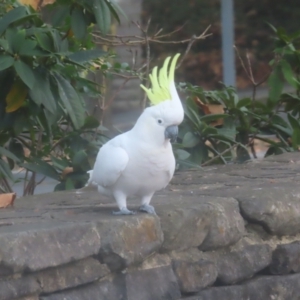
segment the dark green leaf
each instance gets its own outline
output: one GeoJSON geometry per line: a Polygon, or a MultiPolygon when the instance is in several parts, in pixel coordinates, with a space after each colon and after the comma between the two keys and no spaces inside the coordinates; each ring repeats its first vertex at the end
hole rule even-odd
{"type": "Polygon", "coordinates": [[[67,167],[69,166],[68,161],[64,158],[60,159],[62,158],[57,158],[53,156],[51,156],[51,160],[53,164],[53,166],[61,171],[62,171],[67,167]]]}
{"type": "Polygon", "coordinates": [[[279,99],[282,92],[284,83],[281,77],[282,74],[279,66],[276,66],[275,70],[273,72],[270,76],[268,80],[269,90],[269,100],[270,100],[272,104],[277,103],[277,102],[279,99]]]}
{"type": "Polygon", "coordinates": [[[90,170],[90,166],[88,160],[88,156],[84,150],[79,150],[81,151],[76,152],[72,160],[72,164],[75,171],[86,171],[90,170]]]}
{"type": "Polygon", "coordinates": [[[21,161],[19,159],[19,158],[15,156],[12,152],[2,147],[0,147],[0,155],[2,155],[6,157],[8,157],[13,160],[17,162],[21,161]]]}
{"type": "Polygon", "coordinates": [[[23,147],[21,143],[15,139],[11,139],[9,143],[8,149],[19,159],[22,159],[24,156],[24,151],[23,147]]]}
{"type": "Polygon", "coordinates": [[[297,83],[295,79],[294,73],[292,69],[290,64],[287,61],[283,60],[282,60],[280,64],[281,65],[283,74],[286,80],[289,84],[295,88],[299,87],[298,86],[297,83]]]}
{"type": "Polygon", "coordinates": [[[110,10],[105,0],[93,0],[93,8],[95,15],[96,21],[99,28],[102,33],[103,34],[107,34],[107,33],[109,30],[111,22],[111,15],[110,10]]]}
{"type": "Polygon", "coordinates": [[[80,51],[73,53],[67,57],[71,60],[78,63],[82,63],[90,61],[98,58],[103,56],[106,52],[100,49],[91,49],[93,50],[80,51]]]}
{"type": "Polygon", "coordinates": [[[1,159],[0,160],[0,178],[7,178],[11,180],[12,181],[14,181],[14,178],[9,166],[8,163],[7,163],[1,159]]]}
{"type": "Polygon", "coordinates": [[[67,178],[67,179],[65,183],[65,190],[70,190],[75,189],[74,183],[73,182],[71,178],[67,178]]]}
{"type": "Polygon", "coordinates": [[[32,89],[30,90],[29,94],[32,100],[38,105],[39,105],[43,104],[46,109],[50,112],[54,114],[57,110],[57,105],[56,103],[57,101],[54,96],[52,92],[50,80],[49,75],[43,72],[37,72],[36,76],[36,80],[34,85],[32,89]]]}
{"type": "Polygon", "coordinates": [[[4,70],[12,66],[14,62],[14,58],[8,55],[1,55],[0,58],[0,71],[4,70]]]}
{"type": "Polygon", "coordinates": [[[19,55],[28,56],[34,56],[36,54],[35,50],[34,50],[37,44],[37,42],[32,40],[25,40],[20,47],[19,51],[19,55]]]}
{"type": "Polygon", "coordinates": [[[209,123],[217,120],[220,119],[228,117],[228,115],[226,114],[207,114],[209,115],[201,116],[200,119],[203,123],[204,122],[209,123]]]}
{"type": "Polygon", "coordinates": [[[26,33],[25,29],[19,29],[19,30],[16,28],[9,28],[6,32],[5,36],[8,42],[8,44],[10,52],[18,54],[21,48],[25,41],[26,33]]]}
{"type": "Polygon", "coordinates": [[[3,16],[0,20],[0,36],[1,36],[8,26],[12,23],[22,18],[27,15],[26,8],[27,7],[21,6],[18,7],[11,10],[3,16]]]}
{"type": "Polygon", "coordinates": [[[78,7],[76,6],[73,10],[71,16],[71,27],[74,34],[76,38],[81,40],[84,39],[85,36],[87,31],[87,26],[85,20],[84,12],[83,11],[83,7],[78,7]]]}
{"type": "Polygon", "coordinates": [[[176,149],[175,151],[174,149],[175,155],[176,157],[181,160],[185,160],[191,155],[188,152],[182,149],[176,149]]]}
{"type": "Polygon", "coordinates": [[[99,127],[100,123],[95,117],[91,116],[87,116],[85,119],[84,124],[82,128],[85,129],[91,129],[99,127]]]}
{"type": "Polygon", "coordinates": [[[123,16],[126,20],[128,19],[125,13],[122,9],[115,1],[111,0],[105,0],[105,1],[108,6],[110,10],[110,11],[114,17],[118,22],[120,25],[120,21],[119,14],[123,15],[123,16]]]}
{"type": "Polygon", "coordinates": [[[183,146],[187,148],[191,148],[197,145],[199,142],[200,141],[198,137],[196,136],[191,132],[187,132],[184,136],[182,142],[183,146]]]}
{"type": "Polygon", "coordinates": [[[237,104],[236,107],[239,108],[246,107],[251,105],[252,101],[250,98],[242,98],[244,99],[240,99],[237,104]]]}
{"type": "Polygon", "coordinates": [[[43,49],[50,52],[54,50],[53,47],[53,42],[51,38],[47,33],[42,32],[38,32],[34,34],[38,42],[38,45],[43,49]]]}
{"type": "Polygon", "coordinates": [[[57,73],[53,76],[55,76],[57,84],[59,95],[62,102],[67,111],[67,112],[70,117],[75,128],[78,129],[82,127],[84,123],[85,115],[84,117],[85,111],[82,102],[82,101],[77,93],[69,82],[63,77],[59,74],[57,73]]]}
{"type": "Polygon", "coordinates": [[[54,179],[57,180],[61,179],[60,178],[59,175],[53,166],[44,161],[36,158],[34,163],[27,163],[21,164],[21,166],[30,171],[38,173],[54,179]]]}
{"type": "Polygon", "coordinates": [[[282,117],[278,115],[274,115],[273,117],[272,115],[271,121],[272,123],[277,124],[284,127],[288,128],[289,126],[288,124],[282,117]]]}
{"type": "Polygon", "coordinates": [[[33,70],[25,63],[23,61],[19,60],[14,62],[14,67],[17,73],[25,84],[31,89],[32,89],[35,83],[35,78],[33,70]]]}

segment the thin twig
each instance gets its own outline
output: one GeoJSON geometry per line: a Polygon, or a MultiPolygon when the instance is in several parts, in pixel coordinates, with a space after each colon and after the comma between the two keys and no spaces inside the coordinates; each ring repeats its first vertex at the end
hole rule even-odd
{"type": "Polygon", "coordinates": [[[109,108],[112,103],[117,96],[124,87],[126,84],[131,78],[129,77],[130,78],[126,78],[116,91],[104,106],[104,102],[103,105],[102,107],[101,105],[101,110],[104,111],[109,108]]]}
{"type": "MultiPolygon", "coordinates": [[[[138,22],[135,22],[136,26],[141,30],[144,35],[146,46],[146,73],[145,75],[147,79],[149,77],[150,69],[150,47],[148,35],[148,32],[151,21],[151,19],[148,20],[148,21],[145,29],[142,28],[138,22]]],[[[147,95],[145,92],[141,104],[142,109],[145,109],[147,101],[147,95]]],[[[146,88],[149,88],[150,84],[149,79],[146,83],[146,88]]]]}
{"type": "Polygon", "coordinates": [[[235,144],[233,145],[229,148],[220,153],[216,156],[215,156],[209,160],[205,162],[202,164],[201,165],[202,167],[207,165],[219,158],[225,154],[229,151],[230,151],[239,145],[240,144],[235,144]]]}

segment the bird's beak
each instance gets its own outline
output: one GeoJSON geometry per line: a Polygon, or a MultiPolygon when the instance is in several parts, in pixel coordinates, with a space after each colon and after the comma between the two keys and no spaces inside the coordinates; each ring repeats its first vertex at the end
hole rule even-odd
{"type": "Polygon", "coordinates": [[[176,142],[177,137],[178,133],[178,126],[174,125],[170,126],[165,129],[165,138],[167,139],[171,139],[169,140],[173,143],[176,142]]]}

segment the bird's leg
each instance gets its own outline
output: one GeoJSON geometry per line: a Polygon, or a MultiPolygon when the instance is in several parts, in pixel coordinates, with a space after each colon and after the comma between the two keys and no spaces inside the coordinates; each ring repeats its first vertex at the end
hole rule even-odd
{"type": "Polygon", "coordinates": [[[136,212],[128,210],[127,207],[126,200],[126,196],[124,194],[120,193],[114,193],[114,196],[116,200],[117,204],[119,208],[119,211],[113,211],[112,214],[115,215],[132,215],[136,213],[136,212]]]}
{"type": "Polygon", "coordinates": [[[140,207],[139,210],[143,212],[146,212],[147,213],[156,215],[156,212],[153,206],[149,204],[153,195],[154,194],[150,194],[150,195],[145,196],[142,198],[142,202],[140,207]]]}

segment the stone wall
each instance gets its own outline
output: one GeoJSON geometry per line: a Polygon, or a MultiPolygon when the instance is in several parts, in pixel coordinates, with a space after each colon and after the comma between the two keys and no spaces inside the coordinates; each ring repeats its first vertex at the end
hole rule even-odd
{"type": "MultiPolygon", "coordinates": [[[[0,300],[99,300],[156,300],[163,299],[218,300],[300,300],[300,159],[299,152],[279,156],[259,162],[242,165],[212,166],[200,170],[177,173],[172,183],[166,190],[156,195],[153,200],[158,216],[139,213],[133,216],[112,216],[111,211],[116,208],[114,202],[100,196],[95,191],[78,194],[74,192],[61,192],[17,199],[14,207],[0,211],[0,300]]],[[[130,208],[136,208],[139,202],[133,201],[130,208]]]]}

